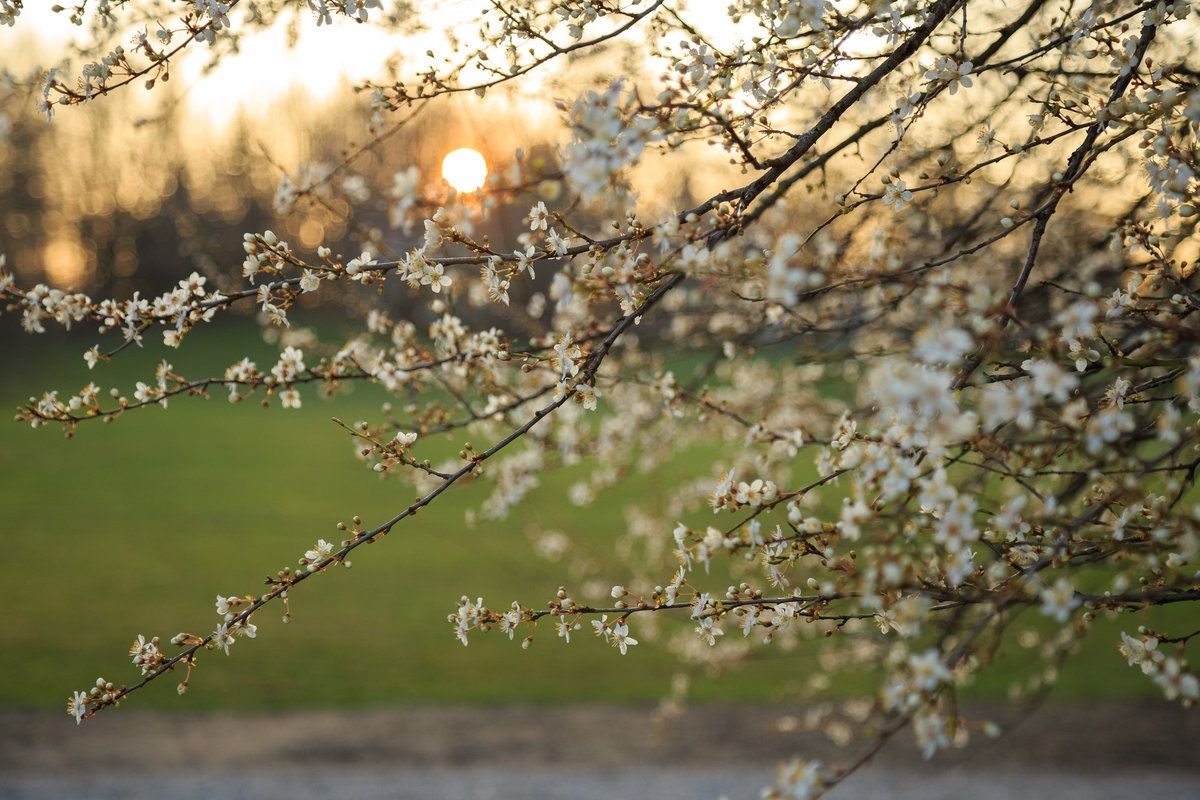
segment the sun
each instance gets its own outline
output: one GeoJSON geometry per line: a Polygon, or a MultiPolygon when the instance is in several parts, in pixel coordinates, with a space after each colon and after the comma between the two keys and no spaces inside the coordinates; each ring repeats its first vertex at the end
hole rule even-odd
{"type": "Polygon", "coordinates": [[[476,191],[483,186],[488,174],[488,166],[482,154],[477,150],[470,148],[459,148],[448,153],[442,163],[442,175],[449,184],[460,193],[468,193],[476,191]]]}

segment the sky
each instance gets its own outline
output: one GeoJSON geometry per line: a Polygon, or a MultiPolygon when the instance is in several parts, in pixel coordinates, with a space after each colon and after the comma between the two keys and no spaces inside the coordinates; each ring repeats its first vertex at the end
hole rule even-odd
{"type": "MultiPolygon", "coordinates": [[[[240,107],[253,106],[265,97],[283,96],[288,88],[300,83],[317,102],[336,92],[342,85],[379,77],[385,61],[398,52],[412,55],[407,61],[416,67],[426,66],[425,50],[441,51],[447,29],[468,41],[477,27],[473,24],[485,4],[482,0],[442,0],[417,7],[437,10],[424,16],[429,31],[401,37],[370,24],[361,25],[336,15],[332,26],[317,27],[310,13],[299,13],[299,42],[289,48],[287,26],[294,17],[288,13],[272,30],[244,38],[242,53],[224,58],[214,72],[201,76],[206,60],[203,53],[186,51],[173,64],[173,75],[188,87],[187,104],[219,126],[235,118],[240,107]]],[[[37,49],[48,54],[63,54],[67,45],[85,31],[72,25],[67,14],[51,12],[49,2],[30,2],[13,28],[0,28],[0,67],[7,66],[4,52],[18,43],[27,48],[31,31],[39,41],[37,49]]],[[[678,4],[687,18],[720,46],[731,46],[743,32],[735,30],[725,15],[725,3],[714,0],[695,0],[678,4]]],[[[522,77],[522,87],[535,93],[541,83],[541,70],[522,77]]]]}
{"type": "MultiPolygon", "coordinates": [[[[241,53],[223,58],[215,71],[202,76],[205,59],[201,45],[182,53],[184,57],[173,62],[173,74],[188,87],[187,105],[204,111],[205,116],[218,126],[233,119],[240,107],[253,106],[265,97],[282,96],[292,85],[303,85],[314,100],[325,99],[345,84],[379,76],[382,64],[398,49],[397,36],[372,25],[361,25],[337,16],[332,26],[317,27],[310,14],[299,14],[299,41],[288,48],[286,24],[292,19],[290,14],[268,31],[244,38],[241,53]]],[[[6,66],[4,52],[16,42],[27,48],[31,31],[39,41],[37,49],[49,54],[62,53],[67,45],[86,31],[72,25],[67,14],[51,12],[49,3],[28,3],[13,28],[0,28],[0,66],[6,66]]],[[[404,51],[421,53],[440,42],[444,26],[469,21],[479,6],[474,0],[438,3],[437,24],[429,32],[403,38],[404,51]]]]}

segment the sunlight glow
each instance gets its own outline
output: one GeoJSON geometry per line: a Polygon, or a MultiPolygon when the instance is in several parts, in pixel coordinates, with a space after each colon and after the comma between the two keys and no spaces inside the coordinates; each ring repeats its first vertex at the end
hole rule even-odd
{"type": "Polygon", "coordinates": [[[442,163],[442,175],[449,184],[457,191],[461,193],[468,193],[476,191],[483,186],[488,174],[487,164],[482,154],[477,150],[470,148],[459,148],[448,153],[442,163]]]}

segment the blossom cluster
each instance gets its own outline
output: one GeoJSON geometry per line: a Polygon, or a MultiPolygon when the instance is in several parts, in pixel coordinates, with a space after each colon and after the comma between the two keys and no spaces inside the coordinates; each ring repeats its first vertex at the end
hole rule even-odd
{"type": "MultiPolygon", "coordinates": [[[[416,498],[373,526],[356,517],[269,578],[265,594],[216,597],[219,625],[209,634],[135,640],[129,656],[145,683],[258,634],[251,616],[390,532],[462,481],[487,486],[465,514],[468,526],[551,496],[551,471],[570,471],[556,500],[586,510],[622,484],[652,487],[653,499],[624,509],[611,560],[590,555],[579,530],[532,531],[537,551],[561,563],[571,581],[542,605],[516,600],[496,611],[464,595],[447,619],[459,642],[492,630],[530,649],[540,629],[565,645],[591,641],[632,660],[655,647],[676,656],[681,675],[737,669],[765,652],[811,655],[816,665],[796,694],[810,700],[858,669],[876,689],[804,722],[843,744],[909,727],[924,758],[996,728],[961,712],[956,695],[1003,654],[1017,653],[1031,668],[1010,690],[1017,700],[1045,690],[1085,637],[1106,637],[1173,701],[1198,700],[1186,653],[1194,636],[1155,616],[1160,608],[1200,602],[1200,512],[1194,491],[1200,393],[1195,255],[1200,156],[1200,89],[1187,62],[1195,32],[1186,4],[1107,3],[1014,9],[982,0],[897,3],[735,2],[727,9],[732,45],[668,2],[515,3],[479,22],[479,35],[413,78],[367,82],[373,118],[502,85],[618,40],[638,67],[624,77],[584,75],[585,88],[556,103],[562,126],[545,156],[513,155],[509,169],[468,198],[434,183],[417,163],[373,173],[353,160],[298,168],[276,190],[281,232],[309,201],[335,207],[356,242],[347,258],[332,241],[309,254],[270,230],[244,235],[240,274],[194,272],[159,296],[101,300],[43,283],[24,289],[0,259],[0,299],[29,334],[89,324],[111,345],[84,353],[93,368],[155,331],[175,348],[196,328],[240,307],[255,308],[279,356],[238,359],[217,376],[187,379],[166,361],[132,389],[49,390],[19,408],[20,421],[65,428],[219,390],[235,402],[257,394],[297,409],[309,383],[333,400],[348,382],[372,383],[389,397],[376,416],[337,423],[372,475],[411,484],[416,498]],[[334,303],[355,331],[331,341],[300,324],[308,306],[334,303]],[[1147,621],[1134,637],[1109,628],[1134,617],[1147,621]],[[685,172],[665,193],[655,182],[685,172]],[[435,459],[438,436],[455,445],[435,459]]],[[[163,71],[162,38],[93,60],[78,90],[50,75],[43,100],[94,101],[128,77],[163,71]]],[[[764,798],[818,797],[845,773],[800,758],[785,764],[764,798]]],[[[233,3],[194,3],[171,46],[236,34],[233,3]]],[[[77,720],[117,703],[137,688],[100,681],[68,702],[77,720]]],[[[335,14],[376,22],[375,2],[310,3],[322,23],[335,14]]],[[[389,128],[374,121],[361,152],[381,152],[389,128]]]]}

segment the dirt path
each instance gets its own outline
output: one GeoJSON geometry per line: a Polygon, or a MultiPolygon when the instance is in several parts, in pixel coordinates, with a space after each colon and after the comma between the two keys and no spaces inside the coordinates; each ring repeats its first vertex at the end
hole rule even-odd
{"type": "MultiPolygon", "coordinates": [[[[354,712],[298,712],[244,715],[167,714],[129,710],[103,714],[78,729],[64,715],[0,710],[0,798],[100,797],[313,798],[517,798],[522,799],[652,797],[658,800],[698,797],[756,797],[777,762],[796,754],[836,761],[834,746],[822,735],[779,732],[779,718],[802,715],[805,709],[708,705],[695,707],[665,727],[655,728],[649,708],[576,707],[412,708],[354,712]]],[[[1021,798],[1121,798],[1143,796],[1200,799],[1200,714],[1156,703],[1047,706],[997,740],[979,740],[966,749],[922,763],[911,740],[901,737],[830,798],[1021,798]]],[[[1016,719],[1011,708],[976,709],[1003,723],[1016,719]]]]}
{"type": "MultiPolygon", "coordinates": [[[[112,775],[32,778],[25,776],[0,781],[0,797],[9,800],[56,800],[81,797],[90,800],[126,800],[133,798],[184,800],[328,800],[373,800],[380,797],[395,800],[614,800],[650,798],[654,800],[717,800],[722,797],[755,800],[769,777],[763,770],[744,768],[702,769],[697,771],[642,767],[609,771],[552,769],[523,771],[501,768],[362,770],[351,767],[339,769],[306,769],[284,772],[255,770],[230,774],[112,775]]],[[[1138,772],[1100,775],[1065,770],[1033,770],[1014,773],[953,768],[929,775],[892,767],[880,767],[858,773],[828,794],[828,800],[1134,800],[1139,797],[1190,800],[1200,797],[1200,781],[1194,773],[1138,772]]]]}

